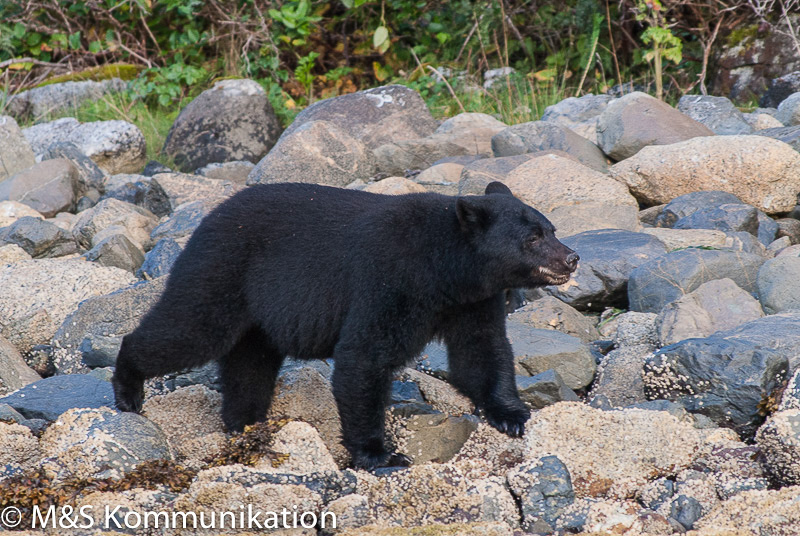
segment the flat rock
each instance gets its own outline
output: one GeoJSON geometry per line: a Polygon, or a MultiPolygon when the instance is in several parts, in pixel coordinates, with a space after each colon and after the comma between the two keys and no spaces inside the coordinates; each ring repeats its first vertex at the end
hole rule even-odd
{"type": "Polygon", "coordinates": [[[19,219],[9,226],[0,229],[0,244],[15,244],[19,246],[33,258],[56,257],[78,253],[78,247],[71,233],[51,223],[35,217],[27,216],[19,219]]]}
{"type": "Polygon", "coordinates": [[[627,287],[629,308],[635,311],[658,313],[668,304],[695,290],[702,284],[712,280],[730,278],[741,288],[753,294],[756,290],[756,281],[758,270],[766,259],[758,255],[736,251],[712,250],[690,248],[672,252],[644,263],[630,273],[627,287]]]}
{"type": "Polygon", "coordinates": [[[146,144],[144,136],[138,127],[128,122],[119,120],[84,123],[71,132],[69,141],[75,144],[79,149],[96,163],[100,169],[111,175],[119,173],[137,173],[143,168],[146,162],[146,144]]]}
{"type": "Polygon", "coordinates": [[[534,376],[552,369],[560,375],[566,386],[572,389],[579,389],[588,386],[593,380],[596,369],[596,363],[587,345],[575,337],[551,330],[534,329],[524,325],[508,321],[507,331],[515,357],[518,374],[534,376]]]}
{"type": "Polygon", "coordinates": [[[527,325],[534,328],[555,330],[578,338],[587,343],[601,338],[592,320],[559,299],[552,296],[546,296],[527,304],[509,315],[507,320],[527,325]]]}
{"type": "Polygon", "coordinates": [[[536,121],[520,124],[509,127],[492,137],[492,149],[495,157],[504,157],[550,150],[562,151],[572,156],[588,167],[600,172],[605,172],[608,166],[605,156],[596,145],[585,138],[558,124],[544,121],[536,121]]]}
{"type": "Polygon", "coordinates": [[[664,346],[676,343],[686,339],[707,337],[716,332],[733,328],[750,321],[763,317],[764,313],[758,301],[748,292],[742,289],[730,278],[709,281],[700,285],[697,289],[666,305],[659,314],[657,322],[660,342],[664,346]]]}
{"type": "Polygon", "coordinates": [[[578,267],[569,282],[561,286],[542,287],[541,292],[552,295],[579,310],[601,310],[609,306],[626,307],[628,302],[628,280],[637,268],[650,262],[655,262],[667,253],[666,247],[658,239],[643,233],[612,229],[585,232],[562,239],[563,243],[577,252],[581,257],[578,267]]]}
{"type": "Polygon", "coordinates": [[[31,383],[17,391],[0,399],[0,403],[9,405],[28,419],[43,419],[49,421],[53,421],[66,411],[73,408],[88,408],[113,407],[114,401],[114,396],[111,384],[88,375],[77,374],[54,376],[31,383]]]}
{"type": "Polygon", "coordinates": [[[734,249],[735,244],[733,238],[722,231],[702,229],[683,229],[661,228],[643,228],[641,232],[652,236],[663,242],[668,251],[690,248],[723,249],[734,249]]]}
{"type": "Polygon", "coordinates": [[[757,280],[758,295],[765,312],[771,314],[800,308],[800,289],[797,289],[797,282],[800,275],[800,257],[787,255],[767,260],[759,270],[757,280]]]}
{"type": "Polygon", "coordinates": [[[666,203],[678,196],[701,190],[722,190],[735,195],[743,202],[752,205],[768,214],[790,211],[796,204],[796,193],[800,168],[800,154],[785,143],[761,136],[726,136],[722,137],[700,137],[666,146],[646,147],[632,157],[611,167],[612,176],[627,185],[635,197],[645,204],[666,203]]]}
{"type": "Polygon", "coordinates": [[[718,135],[727,135],[750,134],[755,130],[747,122],[741,111],[726,97],[721,97],[698,95],[683,95],[678,104],[677,109],[691,118],[706,126],[718,135]]]}
{"type": "Polygon", "coordinates": [[[53,159],[36,164],[9,177],[0,183],[0,200],[18,201],[32,208],[46,217],[51,217],[59,212],[74,210],[78,199],[86,191],[78,181],[78,171],[70,161],[65,159],[53,159]]]}
{"type": "Polygon", "coordinates": [[[632,92],[618,99],[612,100],[598,118],[597,129],[598,144],[604,153],[615,160],[627,159],[637,153],[644,147],[654,145],[668,145],[700,136],[710,136],[714,134],[712,130],[661,101],[642,92],[632,92]]]}
{"type": "Polygon", "coordinates": [[[15,174],[28,168],[35,164],[35,156],[30,145],[24,136],[17,123],[11,116],[5,115],[0,115],[0,182],[15,174]]]}

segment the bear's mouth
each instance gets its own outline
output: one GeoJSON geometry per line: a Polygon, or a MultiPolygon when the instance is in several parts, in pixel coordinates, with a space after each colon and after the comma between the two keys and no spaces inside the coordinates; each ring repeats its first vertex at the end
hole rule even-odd
{"type": "Polygon", "coordinates": [[[569,281],[572,272],[571,271],[559,273],[543,266],[539,266],[536,270],[536,275],[549,285],[562,285],[569,281]]]}

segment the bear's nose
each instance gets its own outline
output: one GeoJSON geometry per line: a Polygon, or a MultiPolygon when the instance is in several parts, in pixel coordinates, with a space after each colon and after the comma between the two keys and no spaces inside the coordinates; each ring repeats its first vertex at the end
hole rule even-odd
{"type": "Polygon", "coordinates": [[[580,258],[578,254],[574,252],[572,252],[566,257],[565,261],[567,265],[571,270],[575,270],[575,269],[580,258]]]}

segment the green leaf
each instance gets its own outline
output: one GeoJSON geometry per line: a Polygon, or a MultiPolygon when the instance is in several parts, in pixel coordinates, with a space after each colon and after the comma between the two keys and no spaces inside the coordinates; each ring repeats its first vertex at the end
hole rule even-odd
{"type": "Polygon", "coordinates": [[[14,26],[13,32],[14,36],[18,39],[22,39],[26,32],[26,29],[24,25],[18,22],[14,26]]]}
{"type": "Polygon", "coordinates": [[[375,31],[373,37],[373,47],[378,48],[382,45],[388,40],[389,34],[388,29],[384,26],[379,26],[375,31]]]}
{"type": "Polygon", "coordinates": [[[194,28],[191,28],[187,29],[187,35],[189,39],[192,43],[196,43],[200,40],[200,35],[198,31],[194,28]]]}
{"type": "Polygon", "coordinates": [[[159,105],[166,107],[170,102],[171,101],[170,96],[165,94],[161,94],[160,96],[159,94],[158,101],[159,105]]]}
{"type": "Polygon", "coordinates": [[[33,47],[41,43],[42,37],[38,32],[33,32],[28,34],[26,39],[26,43],[29,47],[33,47]]]}
{"type": "Polygon", "coordinates": [[[68,36],[69,45],[71,49],[76,50],[80,48],[81,44],[81,33],[82,32],[78,31],[68,36]]]}
{"type": "Polygon", "coordinates": [[[360,7],[370,0],[355,0],[355,6],[356,8],[360,7]]]}
{"type": "Polygon", "coordinates": [[[450,35],[444,32],[440,32],[436,34],[436,37],[440,44],[444,44],[445,43],[450,39],[450,35]]]}
{"type": "Polygon", "coordinates": [[[90,52],[95,54],[99,53],[102,49],[102,45],[101,45],[100,41],[94,40],[96,41],[92,41],[89,45],[89,50],[90,52]]]}
{"type": "Polygon", "coordinates": [[[344,8],[350,9],[354,7],[354,0],[342,0],[342,4],[346,7],[344,8]]]}

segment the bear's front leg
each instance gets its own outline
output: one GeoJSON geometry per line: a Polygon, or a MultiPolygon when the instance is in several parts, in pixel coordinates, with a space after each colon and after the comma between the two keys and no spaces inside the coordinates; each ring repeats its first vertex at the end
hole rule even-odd
{"type": "Polygon", "coordinates": [[[513,437],[522,436],[531,412],[519,397],[515,379],[513,350],[506,336],[505,323],[505,302],[502,294],[484,301],[461,306],[452,312],[443,326],[442,335],[448,350],[448,360],[449,364],[448,381],[472,400],[476,407],[482,411],[487,422],[500,431],[513,437]]]}
{"type": "Polygon", "coordinates": [[[384,443],[385,417],[385,410],[391,387],[392,370],[381,363],[374,349],[365,352],[339,351],[334,355],[335,363],[332,384],[342,426],[343,444],[351,453],[353,467],[370,470],[381,467],[410,465],[410,459],[403,455],[387,450],[384,443]]]}

